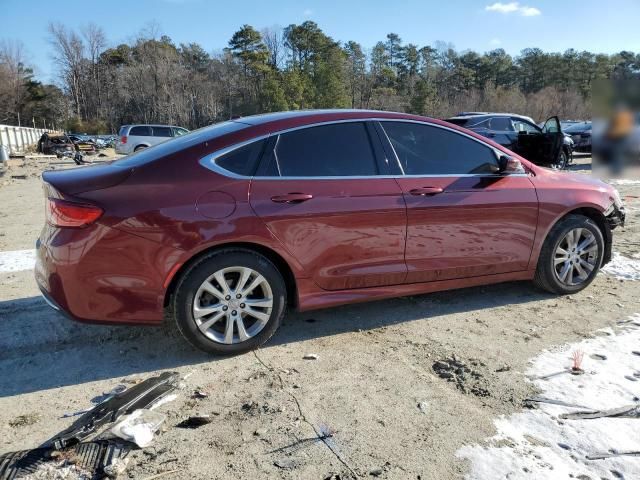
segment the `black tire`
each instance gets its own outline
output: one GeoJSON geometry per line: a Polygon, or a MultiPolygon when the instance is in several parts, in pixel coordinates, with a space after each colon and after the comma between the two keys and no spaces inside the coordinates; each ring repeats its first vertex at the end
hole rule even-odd
{"type": "Polygon", "coordinates": [[[601,266],[605,247],[602,232],[594,221],[582,215],[573,214],[567,216],[554,225],[547,237],[541,250],[533,283],[539,288],[555,294],[570,294],[575,293],[585,288],[592,282],[601,266]],[[576,228],[583,228],[588,230],[594,235],[598,250],[595,266],[586,279],[577,285],[568,285],[559,279],[554,264],[555,253],[560,243],[570,231],[576,228]]]}
{"type": "Polygon", "coordinates": [[[568,156],[565,150],[561,149],[556,160],[556,163],[552,165],[552,168],[559,170],[563,170],[567,168],[568,164],[568,156]]]}
{"type": "Polygon", "coordinates": [[[208,353],[218,355],[231,355],[243,353],[257,348],[269,340],[281,324],[287,306],[287,292],[284,279],[274,264],[264,256],[250,250],[240,249],[223,249],[207,255],[200,259],[183,274],[178,283],[171,302],[170,314],[178,329],[187,341],[197,348],[208,353]],[[261,331],[254,336],[243,342],[230,344],[220,343],[204,335],[198,328],[192,310],[196,293],[198,289],[206,279],[219,270],[230,267],[247,267],[259,273],[268,281],[273,297],[273,304],[270,316],[266,324],[261,331]]]}
{"type": "Polygon", "coordinates": [[[144,149],[147,148],[145,145],[139,145],[134,148],[134,152],[136,152],[144,149]]]}

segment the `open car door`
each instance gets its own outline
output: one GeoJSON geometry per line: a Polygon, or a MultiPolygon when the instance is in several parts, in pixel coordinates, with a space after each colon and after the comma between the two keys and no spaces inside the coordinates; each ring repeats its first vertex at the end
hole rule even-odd
{"type": "Polygon", "coordinates": [[[518,121],[522,128],[518,129],[517,152],[529,160],[539,165],[548,166],[555,164],[563,144],[563,138],[558,117],[555,116],[548,119],[544,124],[542,129],[527,122],[518,121]]]}
{"type": "Polygon", "coordinates": [[[564,139],[564,135],[561,130],[560,122],[557,116],[553,116],[546,120],[542,128],[542,137],[543,143],[541,152],[542,156],[541,160],[541,164],[546,165],[552,165],[556,163],[562,147],[564,139]]]}

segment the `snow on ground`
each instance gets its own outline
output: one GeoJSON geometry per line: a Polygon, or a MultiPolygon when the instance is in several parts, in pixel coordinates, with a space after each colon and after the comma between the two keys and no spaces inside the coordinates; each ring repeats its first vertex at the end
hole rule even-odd
{"type": "Polygon", "coordinates": [[[609,275],[611,275],[619,279],[630,280],[640,280],[640,254],[633,255],[634,258],[629,258],[624,256],[617,252],[614,252],[611,261],[600,270],[609,275]]]}
{"type": "Polygon", "coordinates": [[[532,366],[527,373],[541,391],[540,396],[587,407],[582,409],[543,403],[537,409],[529,410],[496,420],[497,435],[489,439],[486,446],[478,445],[465,446],[457,452],[458,456],[471,462],[469,479],[492,480],[500,478],[519,479],[559,479],[564,478],[595,479],[640,479],[640,456],[620,456],[597,460],[588,460],[586,455],[628,451],[640,452],[640,418],[559,419],[560,414],[590,409],[609,409],[631,405],[640,405],[640,314],[635,314],[621,328],[599,330],[600,336],[571,345],[566,345],[543,353],[532,360],[532,366]],[[567,372],[544,379],[540,377],[569,368],[572,362],[571,353],[577,350],[584,352],[583,375],[573,375],[567,372]],[[604,355],[605,359],[594,358],[593,354],[604,355]]]}
{"type": "Polygon", "coordinates": [[[612,185],[640,185],[640,179],[626,179],[623,178],[619,179],[611,179],[607,181],[612,185]]]}
{"type": "Polygon", "coordinates": [[[36,256],[35,250],[29,249],[31,250],[21,250],[0,252],[0,273],[34,269],[36,256]]]}

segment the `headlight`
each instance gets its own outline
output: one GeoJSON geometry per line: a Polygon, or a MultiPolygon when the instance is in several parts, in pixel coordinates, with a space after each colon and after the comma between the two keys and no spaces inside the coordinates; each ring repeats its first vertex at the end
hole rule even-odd
{"type": "Polygon", "coordinates": [[[612,187],[613,193],[614,203],[616,207],[620,209],[622,206],[623,208],[623,202],[619,192],[615,187],[612,187]]]}

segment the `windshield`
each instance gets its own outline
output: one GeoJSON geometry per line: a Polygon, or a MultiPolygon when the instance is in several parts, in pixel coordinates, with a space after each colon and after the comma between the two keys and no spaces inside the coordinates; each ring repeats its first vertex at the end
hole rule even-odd
{"type": "Polygon", "coordinates": [[[230,121],[220,123],[208,126],[174,138],[151,147],[140,150],[121,159],[114,161],[112,165],[125,168],[136,167],[177,152],[211,139],[249,127],[248,124],[230,121]]]}

